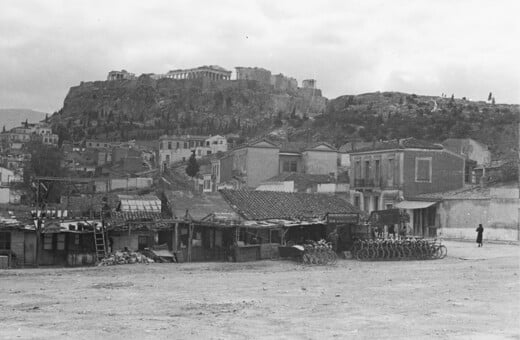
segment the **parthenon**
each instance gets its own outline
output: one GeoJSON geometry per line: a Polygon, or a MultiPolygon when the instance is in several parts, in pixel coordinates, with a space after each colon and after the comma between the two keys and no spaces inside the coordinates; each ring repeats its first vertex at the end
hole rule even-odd
{"type": "Polygon", "coordinates": [[[231,72],[219,66],[215,65],[210,65],[208,66],[203,66],[195,68],[189,69],[182,69],[172,70],[165,74],[166,78],[177,79],[187,79],[204,78],[208,78],[212,80],[231,80],[231,72]]]}

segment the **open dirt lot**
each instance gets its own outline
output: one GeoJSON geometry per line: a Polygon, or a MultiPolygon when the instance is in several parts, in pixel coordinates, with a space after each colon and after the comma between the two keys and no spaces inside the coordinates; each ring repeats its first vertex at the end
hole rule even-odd
{"type": "Polygon", "coordinates": [[[106,267],[12,270],[0,271],[0,339],[38,339],[42,338],[65,339],[235,339],[268,338],[272,339],[421,338],[487,339],[520,338],[520,288],[519,247],[515,245],[486,244],[478,249],[474,243],[444,242],[448,247],[448,256],[445,260],[393,262],[362,262],[341,259],[334,267],[303,267],[292,262],[268,261],[250,263],[144,264],[106,267]]]}

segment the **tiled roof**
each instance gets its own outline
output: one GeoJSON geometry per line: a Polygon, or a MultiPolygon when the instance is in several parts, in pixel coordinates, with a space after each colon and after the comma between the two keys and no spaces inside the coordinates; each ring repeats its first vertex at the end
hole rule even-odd
{"type": "Polygon", "coordinates": [[[439,201],[445,199],[485,199],[490,198],[490,187],[470,186],[459,189],[445,192],[434,193],[420,194],[413,197],[413,200],[435,200],[439,201]]]}
{"type": "Polygon", "coordinates": [[[405,139],[397,140],[383,141],[379,141],[374,143],[370,146],[366,146],[354,149],[353,153],[357,152],[372,151],[380,150],[399,149],[415,148],[424,149],[442,150],[444,148],[440,145],[424,141],[411,137],[405,139]]]}
{"type": "Polygon", "coordinates": [[[322,218],[328,213],[335,213],[346,214],[351,213],[358,214],[359,210],[346,201],[338,197],[322,194],[292,193],[263,191],[229,190],[221,190],[220,192],[234,210],[243,217],[250,220],[285,219],[300,219],[318,217],[322,218]]]}
{"type": "Polygon", "coordinates": [[[163,216],[161,212],[135,211],[118,211],[111,213],[111,220],[115,222],[134,221],[153,221],[161,219],[167,216],[163,216]]]}
{"type": "Polygon", "coordinates": [[[278,175],[263,181],[263,183],[270,182],[275,182],[292,181],[300,183],[331,183],[335,181],[333,176],[327,175],[313,174],[309,174],[293,172],[285,172],[278,175]]]}
{"type": "Polygon", "coordinates": [[[112,210],[116,207],[118,200],[117,195],[110,193],[97,193],[92,195],[86,195],[62,196],[61,199],[61,204],[56,206],[48,204],[54,208],[59,208],[67,210],[70,217],[87,215],[91,209],[95,214],[101,211],[104,205],[104,199],[112,210]]]}
{"type": "Polygon", "coordinates": [[[183,218],[185,215],[187,210],[192,218],[196,220],[200,220],[211,214],[226,213],[224,214],[234,213],[234,212],[225,199],[219,193],[193,194],[189,192],[179,191],[170,191],[165,193],[173,212],[173,215],[178,218],[183,218]]]}
{"type": "Polygon", "coordinates": [[[281,142],[283,143],[279,143],[280,152],[283,153],[283,152],[292,153],[300,153],[310,146],[310,144],[305,142],[281,142]]]}
{"type": "Polygon", "coordinates": [[[321,146],[325,146],[333,151],[337,151],[337,150],[333,145],[326,142],[316,142],[308,146],[305,150],[312,150],[321,146]]]}

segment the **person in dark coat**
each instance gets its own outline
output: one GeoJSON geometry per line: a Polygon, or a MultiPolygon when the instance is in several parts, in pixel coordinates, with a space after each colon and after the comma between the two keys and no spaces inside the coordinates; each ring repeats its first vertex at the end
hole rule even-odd
{"type": "Polygon", "coordinates": [[[483,232],[484,228],[483,228],[482,224],[479,224],[478,228],[476,229],[477,235],[476,243],[478,244],[478,247],[482,247],[483,232]]]}

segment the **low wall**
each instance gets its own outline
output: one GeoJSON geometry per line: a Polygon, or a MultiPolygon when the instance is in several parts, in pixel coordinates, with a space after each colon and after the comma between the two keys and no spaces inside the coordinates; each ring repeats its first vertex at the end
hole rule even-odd
{"type": "Polygon", "coordinates": [[[475,230],[478,226],[478,224],[482,224],[484,228],[484,240],[513,241],[519,240],[519,226],[518,222],[519,212],[519,198],[504,198],[492,197],[484,199],[464,199],[444,200],[440,205],[439,211],[440,223],[440,236],[448,238],[465,239],[472,240],[476,239],[477,234],[475,230]]]}
{"type": "Polygon", "coordinates": [[[149,188],[153,183],[153,179],[145,177],[140,177],[136,178],[116,178],[108,180],[108,184],[106,180],[100,180],[95,182],[97,192],[105,192],[113,190],[122,189],[140,189],[149,188]]]}

